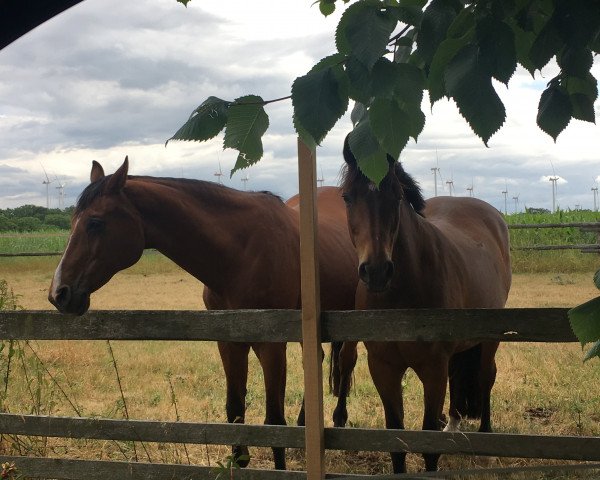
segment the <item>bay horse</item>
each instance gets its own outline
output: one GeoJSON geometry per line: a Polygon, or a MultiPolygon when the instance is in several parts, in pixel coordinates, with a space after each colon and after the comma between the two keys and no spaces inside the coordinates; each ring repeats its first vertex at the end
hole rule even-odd
{"type": "MultiPolygon", "coordinates": [[[[388,156],[388,171],[378,188],[363,175],[346,139],[343,153],[346,164],[342,176],[342,190],[347,209],[349,231],[358,256],[360,281],[357,288],[355,308],[359,310],[370,309],[421,308],[504,308],[511,283],[511,271],[507,225],[500,213],[490,205],[476,198],[436,197],[425,201],[417,183],[392,157],[388,156]]],[[[401,377],[411,367],[424,385],[423,429],[438,430],[442,427],[442,414],[448,378],[450,382],[450,404],[447,431],[457,430],[462,417],[481,418],[480,431],[491,431],[490,397],[496,374],[495,356],[498,342],[366,342],[369,370],[383,405],[386,428],[404,429],[401,377]]],[[[390,452],[394,473],[406,472],[405,453],[390,452]]],[[[425,454],[426,470],[437,470],[439,454],[425,454]]],[[[342,382],[338,398],[345,399],[342,382]]]]}
{"type": "MultiPolygon", "coordinates": [[[[298,198],[294,197],[285,204],[279,197],[267,192],[243,192],[210,182],[198,180],[128,176],[128,157],[113,175],[105,175],[102,166],[93,161],[89,184],[80,195],[72,217],[71,231],[65,251],[56,270],[49,289],[49,300],[60,312],[81,315],[89,309],[91,294],[108,282],[115,273],[137,263],[146,247],[156,249],[205,284],[203,296],[207,309],[299,309],[301,305],[298,198]]],[[[353,310],[357,281],[357,257],[348,235],[345,208],[340,191],[337,187],[323,187],[318,190],[318,244],[322,308],[326,310],[353,310]]],[[[217,342],[226,377],[226,412],[228,422],[244,423],[249,350],[255,351],[263,371],[266,394],[266,424],[285,425],[284,406],[286,379],[286,343],[245,343],[217,342]]],[[[336,391],[340,376],[351,376],[352,371],[340,372],[338,361],[341,344],[332,346],[333,384],[336,391]]],[[[240,466],[247,466],[247,446],[235,445],[232,450],[240,466]]],[[[285,448],[273,448],[275,468],[285,469],[285,448]]],[[[303,407],[298,422],[303,425],[303,407]]]]}

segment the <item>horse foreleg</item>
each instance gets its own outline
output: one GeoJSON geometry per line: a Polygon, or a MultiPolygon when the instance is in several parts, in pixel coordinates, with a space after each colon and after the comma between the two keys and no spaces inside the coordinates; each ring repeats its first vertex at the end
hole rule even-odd
{"type": "MultiPolygon", "coordinates": [[[[423,430],[441,430],[441,420],[448,379],[448,358],[442,356],[437,359],[434,358],[428,359],[426,364],[420,365],[414,369],[423,384],[424,392],[424,405],[423,430]]],[[[440,454],[423,454],[427,471],[436,471],[440,454]]]]}
{"type": "MultiPolygon", "coordinates": [[[[366,344],[368,352],[368,363],[369,369],[372,379],[381,399],[384,410],[386,428],[391,429],[404,429],[404,416],[402,390],[402,385],[401,381],[406,369],[405,367],[399,368],[388,362],[385,355],[378,355],[378,351],[382,344],[374,343],[366,344]]],[[[393,469],[393,473],[402,473],[406,472],[406,452],[390,452],[393,469]]]]}
{"type": "MultiPolygon", "coordinates": [[[[259,360],[263,370],[266,395],[266,415],[264,423],[267,425],[286,425],[284,410],[284,406],[286,382],[286,343],[262,343],[253,345],[253,348],[259,360]]],[[[285,448],[281,447],[272,447],[273,453],[275,468],[279,470],[285,470],[286,466],[285,453],[285,448]]]]}
{"type": "MultiPolygon", "coordinates": [[[[218,346],[226,377],[226,407],[227,421],[230,423],[244,423],[245,419],[245,402],[247,383],[249,345],[236,343],[224,342],[218,342],[218,346]]],[[[235,445],[232,448],[232,455],[240,467],[246,467],[249,462],[249,452],[247,446],[235,445]]]]}
{"type": "MultiPolygon", "coordinates": [[[[297,425],[300,426],[305,426],[305,400],[303,395],[303,397],[301,407],[299,414],[297,418],[297,425]]],[[[322,347],[321,350],[321,361],[323,361],[325,357],[325,355],[322,347]]],[[[301,342],[299,347],[303,348],[303,344],[301,342]]]]}
{"type": "Polygon", "coordinates": [[[479,374],[479,383],[481,387],[481,418],[479,432],[492,432],[491,421],[491,391],[495,382],[497,369],[496,368],[495,355],[499,345],[500,344],[491,342],[492,343],[482,343],[481,366],[479,374]]]}
{"type": "Polygon", "coordinates": [[[347,407],[347,398],[350,391],[352,380],[352,374],[358,358],[357,351],[357,342],[344,342],[338,357],[340,378],[337,405],[333,414],[334,427],[345,427],[348,418],[347,407]]]}

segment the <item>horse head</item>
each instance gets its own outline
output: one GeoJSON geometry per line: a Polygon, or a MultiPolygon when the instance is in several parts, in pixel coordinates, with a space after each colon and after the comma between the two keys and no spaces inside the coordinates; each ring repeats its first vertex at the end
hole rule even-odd
{"type": "Polygon", "coordinates": [[[48,296],[49,300],[61,313],[84,314],[89,308],[91,294],[107,283],[114,274],[136,263],[142,255],[145,243],[143,227],[139,214],[124,192],[127,180],[128,157],[114,174],[105,176],[102,166],[94,160],[90,176],[91,182],[81,194],[76,205],[71,222],[71,230],[67,245],[52,280],[48,296]]]}
{"type": "Polygon", "coordinates": [[[388,155],[388,171],[378,187],[362,173],[350,148],[348,138],[346,138],[343,152],[346,165],[342,181],[343,198],[346,204],[348,225],[351,238],[356,249],[359,261],[358,273],[361,280],[370,292],[382,292],[389,288],[395,270],[399,266],[394,264],[393,253],[401,225],[402,211],[407,208],[413,209],[419,214],[424,207],[424,201],[419,188],[414,179],[403,170],[401,164],[388,155]]]}

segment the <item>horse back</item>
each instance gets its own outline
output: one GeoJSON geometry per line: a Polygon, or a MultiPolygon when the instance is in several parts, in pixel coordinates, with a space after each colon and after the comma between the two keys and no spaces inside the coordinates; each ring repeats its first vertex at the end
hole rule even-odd
{"type": "MultiPolygon", "coordinates": [[[[319,187],[317,191],[318,224],[317,225],[319,252],[319,263],[321,298],[321,305],[323,310],[349,310],[354,308],[356,286],[358,282],[357,266],[358,262],[355,249],[352,244],[348,230],[345,204],[341,195],[341,190],[337,187],[319,187]]],[[[299,195],[295,195],[286,202],[289,207],[299,212],[299,195]]]]}
{"type": "Polygon", "coordinates": [[[427,201],[424,213],[426,220],[438,229],[445,239],[458,268],[462,269],[463,281],[468,282],[468,296],[465,307],[477,307],[486,308],[503,307],[507,299],[511,281],[511,272],[508,227],[499,211],[484,201],[469,197],[436,197],[427,201]]]}

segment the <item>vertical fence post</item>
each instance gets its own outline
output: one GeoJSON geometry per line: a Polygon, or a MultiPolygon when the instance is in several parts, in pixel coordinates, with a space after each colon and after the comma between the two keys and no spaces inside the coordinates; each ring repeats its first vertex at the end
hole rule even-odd
{"type": "Polygon", "coordinates": [[[308,146],[298,137],[299,184],[300,202],[301,284],[302,292],[302,324],[304,379],[305,413],[306,425],[305,432],[307,480],[321,480],[325,478],[324,465],[324,434],[321,331],[320,322],[320,292],[317,244],[316,174],[316,150],[308,146]]]}

